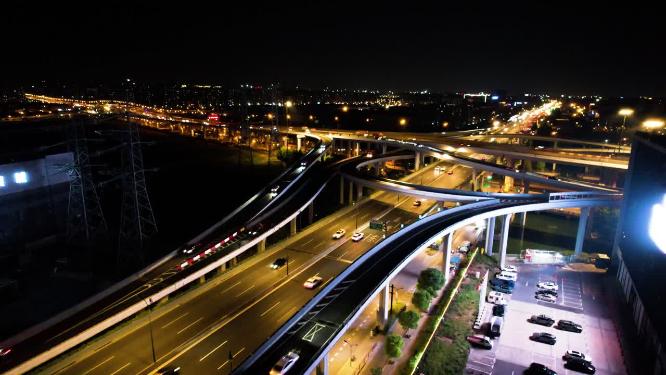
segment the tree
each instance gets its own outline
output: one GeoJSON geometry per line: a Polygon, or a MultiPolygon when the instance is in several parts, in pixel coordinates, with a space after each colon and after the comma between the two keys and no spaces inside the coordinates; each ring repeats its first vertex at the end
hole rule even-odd
{"type": "Polygon", "coordinates": [[[382,373],[382,368],[378,367],[376,367],[371,369],[371,375],[381,375],[382,373]]]}
{"type": "Polygon", "coordinates": [[[432,295],[426,291],[421,289],[417,289],[412,298],[412,303],[422,311],[427,311],[429,307],[432,300],[432,295]]]}
{"type": "Polygon", "coordinates": [[[390,335],[386,337],[385,351],[388,356],[392,358],[397,358],[401,356],[402,351],[404,344],[402,337],[395,335],[390,335]]]}
{"type": "Polygon", "coordinates": [[[403,328],[406,331],[410,329],[414,329],[417,327],[420,316],[417,312],[410,310],[405,310],[399,313],[398,319],[400,324],[403,328]]]}
{"type": "Polygon", "coordinates": [[[418,284],[419,288],[425,289],[430,288],[436,291],[440,290],[443,286],[445,282],[445,277],[442,271],[435,268],[428,268],[420,273],[418,280],[418,284]]]}

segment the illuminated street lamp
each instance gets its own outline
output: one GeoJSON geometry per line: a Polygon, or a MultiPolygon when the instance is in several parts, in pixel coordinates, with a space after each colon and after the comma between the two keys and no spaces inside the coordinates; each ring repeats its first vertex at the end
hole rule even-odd
{"type": "Polygon", "coordinates": [[[627,117],[632,115],[634,112],[634,110],[630,108],[623,108],[618,111],[619,115],[623,116],[623,123],[622,123],[620,136],[618,142],[618,152],[620,152],[621,142],[623,138],[623,134],[625,129],[626,119],[627,117]]]}
{"type": "Polygon", "coordinates": [[[642,124],[643,127],[650,130],[655,129],[663,128],[665,124],[664,120],[658,119],[647,119],[649,120],[645,120],[642,124]]]}
{"type": "Polygon", "coordinates": [[[349,111],[349,107],[346,105],[345,104],[342,108],[342,112],[346,113],[347,112],[349,111]]]}
{"type": "Polygon", "coordinates": [[[405,118],[401,118],[399,119],[399,123],[401,126],[405,126],[407,123],[407,119],[405,118]]]}
{"type": "Polygon", "coordinates": [[[288,100],[284,103],[285,110],[286,124],[287,127],[289,127],[289,122],[290,116],[288,112],[288,109],[292,107],[293,105],[292,101],[288,100]]]}

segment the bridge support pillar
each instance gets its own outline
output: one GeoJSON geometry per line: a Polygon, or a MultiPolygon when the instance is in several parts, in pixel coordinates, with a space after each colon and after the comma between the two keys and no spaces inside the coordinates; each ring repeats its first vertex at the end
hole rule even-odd
{"type": "Polygon", "coordinates": [[[553,163],[552,166],[552,171],[555,172],[556,170],[556,168],[557,164],[555,163],[553,163]]]}
{"type": "Polygon", "coordinates": [[[415,164],[414,170],[417,171],[420,169],[421,165],[422,157],[420,152],[416,152],[415,155],[415,164]]]}
{"type": "Polygon", "coordinates": [[[226,263],[223,263],[218,269],[218,271],[220,274],[225,272],[227,267],[226,263]]]}
{"type": "Polygon", "coordinates": [[[308,224],[312,224],[314,217],[314,199],[308,206],[308,224]]]}
{"type": "Polygon", "coordinates": [[[356,142],[355,146],[355,150],[354,154],[355,156],[359,156],[360,154],[360,142],[356,142]]]}
{"type": "Polygon", "coordinates": [[[387,152],[387,146],[386,144],[382,144],[382,154],[386,154],[387,152]]]}
{"type": "Polygon", "coordinates": [[[297,136],[297,151],[300,151],[301,149],[302,143],[301,138],[297,136]]]}
{"type": "Polygon", "coordinates": [[[232,267],[235,267],[236,266],[238,262],[237,257],[232,258],[229,262],[228,261],[230,268],[232,267]]]}
{"type": "Polygon", "coordinates": [[[326,353],[319,364],[317,366],[315,371],[316,375],[329,375],[329,357],[328,353],[326,353]]]}
{"type": "Polygon", "coordinates": [[[583,246],[584,239],[586,231],[587,222],[589,217],[590,211],[590,207],[584,207],[580,209],[580,215],[577,234],[576,239],[575,250],[574,255],[577,256],[581,254],[583,246]]]}
{"type": "Polygon", "coordinates": [[[262,240],[258,242],[257,247],[257,253],[262,253],[265,251],[266,247],[266,239],[262,239],[262,240]]]}
{"type": "Polygon", "coordinates": [[[375,165],[375,176],[378,177],[380,176],[380,171],[382,164],[381,162],[377,162],[375,165]]]}
{"type": "Polygon", "coordinates": [[[477,169],[473,168],[472,173],[473,187],[473,191],[478,191],[478,180],[477,169]]]}
{"type": "Polygon", "coordinates": [[[290,236],[294,236],[297,232],[297,217],[295,217],[291,220],[290,225],[290,236]]]}
{"type": "Polygon", "coordinates": [[[486,252],[487,255],[492,256],[493,254],[494,228],[495,230],[495,217],[491,217],[487,219],[486,232],[485,248],[486,252]]]}
{"type": "Polygon", "coordinates": [[[348,195],[349,199],[349,202],[350,206],[353,202],[353,198],[354,196],[353,194],[354,186],[354,182],[350,180],[349,183],[349,191],[348,195]]]}
{"type": "Polygon", "coordinates": [[[389,303],[389,283],[381,289],[379,297],[378,312],[377,310],[379,322],[383,324],[387,322],[390,308],[389,303]]]}
{"type": "Polygon", "coordinates": [[[511,214],[506,214],[503,221],[501,233],[500,246],[500,268],[504,268],[506,264],[506,253],[508,241],[508,236],[511,217],[511,214]]]}
{"type": "Polygon", "coordinates": [[[444,258],[443,271],[445,278],[445,286],[449,282],[451,273],[450,271],[451,255],[453,243],[454,232],[450,232],[446,237],[446,244],[444,254],[443,253],[444,258]]]}
{"type": "Polygon", "coordinates": [[[523,180],[523,192],[527,194],[528,193],[529,193],[530,182],[527,180],[523,180]]]}
{"type": "Polygon", "coordinates": [[[357,184],[356,187],[357,187],[356,196],[356,202],[358,202],[362,199],[363,195],[363,187],[361,184],[357,184]]]}
{"type": "Polygon", "coordinates": [[[340,186],[339,197],[339,201],[340,205],[344,205],[344,178],[341,174],[340,176],[340,186]]]}
{"type": "Polygon", "coordinates": [[[199,284],[204,284],[206,282],[206,278],[205,275],[201,275],[199,278],[199,284]]]}

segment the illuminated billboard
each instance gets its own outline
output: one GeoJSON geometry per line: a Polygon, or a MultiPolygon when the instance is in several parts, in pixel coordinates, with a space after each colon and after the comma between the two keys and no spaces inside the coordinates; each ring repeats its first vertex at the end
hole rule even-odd
{"type": "Polygon", "coordinates": [[[653,205],[650,217],[649,228],[649,234],[651,239],[662,253],[666,253],[666,195],[665,193],[661,202],[653,205]]]}

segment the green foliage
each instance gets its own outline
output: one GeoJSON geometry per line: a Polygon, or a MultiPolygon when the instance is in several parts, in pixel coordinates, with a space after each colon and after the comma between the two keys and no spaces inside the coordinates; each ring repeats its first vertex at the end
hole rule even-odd
{"type": "Polygon", "coordinates": [[[371,375],[381,375],[382,373],[382,368],[376,367],[371,369],[371,375]]]}
{"type": "Polygon", "coordinates": [[[390,335],[386,337],[385,351],[388,356],[392,358],[397,358],[401,356],[403,347],[404,346],[404,342],[401,336],[397,335],[390,335]]]}
{"type": "Polygon", "coordinates": [[[405,310],[400,313],[398,319],[400,324],[405,330],[409,329],[413,329],[417,327],[420,316],[417,312],[410,310],[405,310]]]}
{"type": "Polygon", "coordinates": [[[445,282],[445,277],[442,271],[435,268],[429,268],[422,271],[419,276],[418,282],[419,287],[424,289],[429,288],[433,289],[438,290],[442,288],[445,282]]]}
{"type": "Polygon", "coordinates": [[[432,301],[432,296],[429,292],[419,289],[417,289],[412,298],[412,303],[422,311],[427,311],[432,301]]]}

